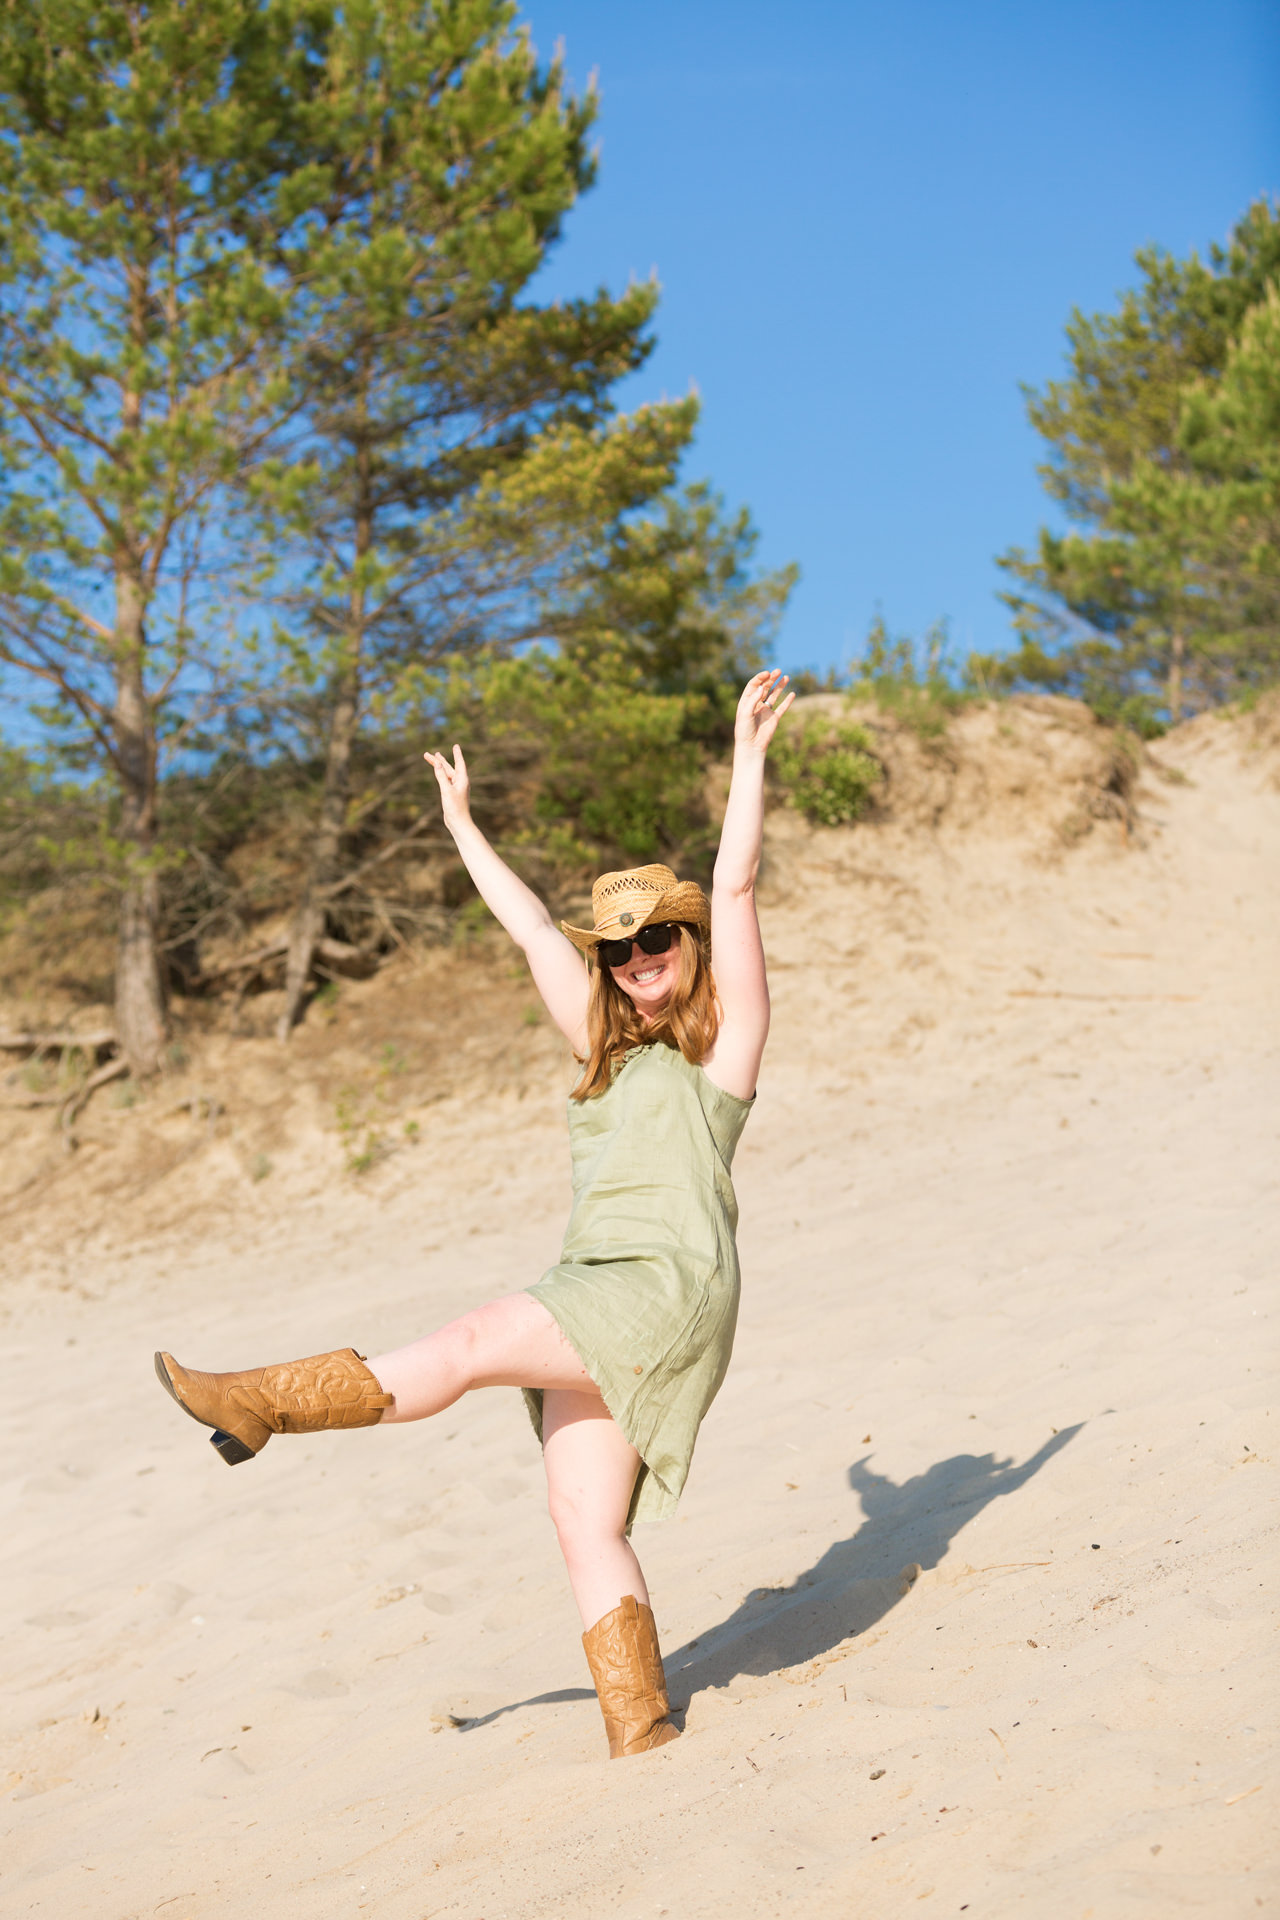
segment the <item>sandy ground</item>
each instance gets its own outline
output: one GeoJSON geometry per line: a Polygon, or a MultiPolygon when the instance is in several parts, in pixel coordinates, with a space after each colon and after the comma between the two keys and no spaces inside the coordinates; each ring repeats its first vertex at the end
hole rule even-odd
{"type": "Polygon", "coordinates": [[[532,1278],[555,1257],[566,1205],[562,1060],[541,1036],[516,1087],[424,1105],[418,1145],[355,1177],[318,1131],[255,1182],[227,1144],[177,1170],[138,1245],[107,1206],[108,1155],[79,1203],[12,1205],[7,1215],[3,1913],[71,1920],[339,1920],[826,1916],[1240,1917],[1279,1910],[1275,1665],[1274,1282],[1280,1088],[1280,805],[1275,758],[1223,721],[1197,721],[1155,750],[1182,782],[1146,776],[1135,835],[1106,820],[1067,851],[1038,816],[1006,831],[1004,814],[822,833],[774,815],[764,899],[777,1017],[758,1104],[737,1160],[745,1298],[733,1371],[706,1425],[679,1518],[639,1534],[686,1737],[646,1759],[610,1765],[541,1494],[540,1463],[515,1393],[478,1394],[433,1425],[286,1441],[230,1473],[150,1378],[152,1347],[216,1368],[352,1343],[376,1351],[532,1278]]]}

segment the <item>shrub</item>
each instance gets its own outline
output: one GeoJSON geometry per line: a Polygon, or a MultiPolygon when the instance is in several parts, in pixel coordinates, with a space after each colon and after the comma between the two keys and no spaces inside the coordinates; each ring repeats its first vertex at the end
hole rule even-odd
{"type": "Polygon", "coordinates": [[[809,820],[828,826],[846,824],[862,816],[873,788],[883,769],[871,750],[874,742],[866,727],[809,713],[778,732],[772,752],[775,771],[789,793],[790,802],[809,820]]]}
{"type": "Polygon", "coordinates": [[[934,623],[918,642],[906,636],[892,638],[882,617],[877,616],[871,627],[862,656],[854,662],[850,696],[868,698],[910,728],[924,741],[936,741],[945,734],[949,718],[975,696],[955,685],[945,622],[934,623]]]}
{"type": "Polygon", "coordinates": [[[423,681],[424,691],[437,707],[436,738],[470,742],[479,779],[476,796],[489,824],[508,845],[534,857],[551,873],[575,874],[610,864],[635,864],[659,858],[685,847],[703,823],[704,752],[696,733],[702,702],[694,693],[659,694],[645,689],[634,667],[604,649],[592,663],[536,647],[518,658],[483,658],[455,664],[451,672],[423,681]]]}

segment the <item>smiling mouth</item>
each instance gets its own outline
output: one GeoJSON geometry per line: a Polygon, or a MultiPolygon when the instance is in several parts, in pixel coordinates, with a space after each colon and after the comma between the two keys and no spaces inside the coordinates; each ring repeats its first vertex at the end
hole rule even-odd
{"type": "Polygon", "coordinates": [[[644,984],[662,976],[665,970],[662,966],[633,973],[631,977],[633,984],[644,984]]]}

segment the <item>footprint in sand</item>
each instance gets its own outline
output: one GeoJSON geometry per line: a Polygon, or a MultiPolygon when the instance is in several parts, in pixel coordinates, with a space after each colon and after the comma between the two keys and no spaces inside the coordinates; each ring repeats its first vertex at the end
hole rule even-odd
{"type": "Polygon", "coordinates": [[[332,1671],[324,1668],[309,1671],[293,1684],[286,1686],[283,1690],[302,1698],[319,1699],[335,1698],[345,1695],[349,1692],[348,1684],[332,1671]]]}
{"type": "Polygon", "coordinates": [[[425,1509],[419,1509],[400,1514],[386,1514],[377,1516],[376,1522],[380,1535],[385,1539],[396,1539],[419,1531],[431,1524],[432,1513],[425,1509]]]}
{"type": "Polygon", "coordinates": [[[525,1496],[528,1491],[528,1482],[511,1476],[497,1476],[476,1483],[486,1499],[497,1506],[525,1496]]]}
{"type": "Polygon", "coordinates": [[[152,1617],[172,1618],[183,1610],[195,1597],[192,1592],[176,1582],[164,1581],[153,1584],[140,1598],[140,1610],[152,1617]]]}
{"type": "Polygon", "coordinates": [[[397,1603],[419,1591],[416,1581],[386,1587],[375,1595],[371,1603],[373,1609],[378,1610],[397,1603]]]}
{"type": "Polygon", "coordinates": [[[199,1789],[204,1796],[220,1800],[251,1776],[252,1770],[234,1749],[221,1749],[204,1755],[199,1764],[199,1789]]]}
{"type": "Polygon", "coordinates": [[[484,1617],[483,1625],[487,1632],[506,1632],[528,1624],[530,1617],[529,1595],[519,1590],[512,1590],[497,1599],[484,1617]]]}
{"type": "Polygon", "coordinates": [[[302,1613],[314,1610],[316,1602],[296,1592],[291,1591],[274,1595],[268,1595],[257,1601],[247,1611],[245,1617],[255,1622],[271,1622],[290,1619],[302,1613]]]}

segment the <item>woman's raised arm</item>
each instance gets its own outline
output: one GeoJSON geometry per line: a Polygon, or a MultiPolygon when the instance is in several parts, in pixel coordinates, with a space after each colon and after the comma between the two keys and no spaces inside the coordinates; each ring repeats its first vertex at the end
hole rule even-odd
{"type": "Polygon", "coordinates": [[[470,816],[469,777],[461,748],[454,744],[452,765],[440,752],[423,754],[435,773],[441,793],[444,822],[481,897],[508,934],[525,953],[536,987],[552,1018],[577,1054],[586,1054],[589,983],[582,957],[555,925],[543,903],[498,855],[470,816]]]}
{"type": "Polygon", "coordinates": [[[743,691],[737,708],[732,779],[714,872],[711,902],[712,964],[723,1018],[716,1041],[703,1065],[713,1083],[742,1098],[752,1097],[769,1028],[770,1007],[764,958],[755,902],[755,886],[762,846],[764,762],[779,720],[791,705],[795,694],[783,694],[788,676],[774,669],[754,675],[743,691]]]}

